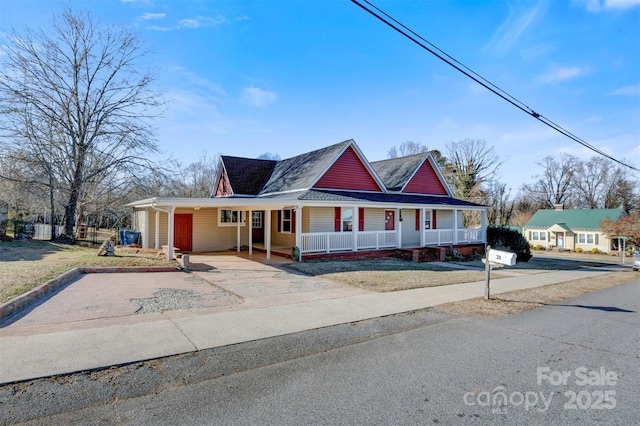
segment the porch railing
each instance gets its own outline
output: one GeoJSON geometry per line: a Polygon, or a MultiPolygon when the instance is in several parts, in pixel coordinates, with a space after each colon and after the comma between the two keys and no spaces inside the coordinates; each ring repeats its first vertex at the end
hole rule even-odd
{"type": "MultiPolygon", "coordinates": [[[[323,232],[319,233],[307,233],[301,234],[301,252],[321,252],[344,251],[353,250],[353,234],[350,232],[323,232]]],[[[397,247],[397,235],[396,231],[369,231],[365,232],[357,232],[357,249],[373,249],[397,247]]]]}
{"type": "Polygon", "coordinates": [[[435,230],[425,230],[425,245],[436,245],[453,244],[454,242],[452,229],[439,229],[435,230]]]}
{"type": "MultiPolygon", "coordinates": [[[[301,252],[305,253],[312,252],[353,251],[353,236],[352,232],[319,232],[317,233],[304,233],[300,235],[301,252]]],[[[484,242],[484,234],[482,229],[465,228],[456,230],[457,241],[454,240],[454,229],[447,229],[425,230],[425,245],[446,245],[484,242]]],[[[365,232],[357,232],[356,238],[357,244],[356,250],[392,248],[398,247],[398,231],[367,231],[365,232]]]]}
{"type": "Polygon", "coordinates": [[[465,243],[484,242],[484,234],[482,229],[474,228],[466,228],[464,229],[459,229],[457,233],[458,239],[457,237],[458,243],[465,243]]]}

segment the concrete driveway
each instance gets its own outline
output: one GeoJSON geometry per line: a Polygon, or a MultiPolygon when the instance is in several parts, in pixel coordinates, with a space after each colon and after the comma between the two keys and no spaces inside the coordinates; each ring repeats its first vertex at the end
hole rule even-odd
{"type": "Polygon", "coordinates": [[[8,318],[1,325],[3,335],[10,336],[38,334],[127,323],[144,322],[170,318],[180,318],[242,310],[369,294],[370,292],[329,281],[288,272],[278,267],[288,260],[282,259],[266,260],[264,254],[256,253],[251,258],[245,253],[213,253],[191,255],[192,272],[109,273],[84,274],[74,281],[8,318]]]}

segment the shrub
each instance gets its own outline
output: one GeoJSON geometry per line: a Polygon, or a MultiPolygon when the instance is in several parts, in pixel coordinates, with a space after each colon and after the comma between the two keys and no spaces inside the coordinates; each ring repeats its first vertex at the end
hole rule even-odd
{"type": "Polygon", "coordinates": [[[598,250],[600,249],[595,248],[591,249],[591,253],[596,254],[597,254],[601,251],[598,250]]]}
{"type": "Polygon", "coordinates": [[[500,227],[487,227],[487,244],[495,249],[509,251],[516,253],[518,262],[527,262],[532,257],[530,247],[528,242],[520,232],[508,228],[500,227]]]}
{"type": "Polygon", "coordinates": [[[539,245],[536,245],[535,249],[538,250],[545,250],[545,247],[543,245],[537,244],[539,245]]]}
{"type": "Polygon", "coordinates": [[[582,253],[584,251],[581,247],[577,247],[575,251],[578,253],[582,253]]]}

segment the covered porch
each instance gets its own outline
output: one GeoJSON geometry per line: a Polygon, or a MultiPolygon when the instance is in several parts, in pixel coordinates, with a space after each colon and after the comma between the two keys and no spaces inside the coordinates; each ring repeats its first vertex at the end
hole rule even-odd
{"type": "Polygon", "coordinates": [[[457,208],[449,206],[417,205],[391,206],[387,203],[344,203],[339,206],[330,202],[249,198],[214,198],[210,199],[152,199],[134,204],[134,227],[142,233],[143,248],[165,248],[168,259],[175,258],[175,249],[185,252],[201,252],[235,250],[239,252],[244,249],[251,255],[254,249],[265,253],[268,260],[273,253],[293,255],[298,261],[308,256],[331,253],[360,253],[384,250],[485,244],[486,238],[486,214],[483,208],[457,208]],[[481,212],[481,225],[476,228],[464,228],[463,223],[463,212],[472,210],[481,212]]]}

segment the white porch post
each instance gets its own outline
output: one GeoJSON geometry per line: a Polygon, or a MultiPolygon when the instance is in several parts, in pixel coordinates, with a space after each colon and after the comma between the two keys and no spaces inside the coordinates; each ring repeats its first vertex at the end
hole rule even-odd
{"type": "Polygon", "coordinates": [[[482,240],[480,240],[484,243],[486,243],[487,239],[486,238],[487,230],[486,221],[486,217],[487,213],[484,209],[481,213],[481,222],[482,236],[482,240]]]}
{"type": "Polygon", "coordinates": [[[241,237],[241,227],[240,229],[241,221],[241,216],[243,212],[239,209],[237,212],[237,253],[240,253],[241,237]]]}
{"type": "Polygon", "coordinates": [[[249,209],[248,213],[248,217],[247,219],[249,223],[248,224],[248,248],[249,254],[251,257],[252,253],[252,242],[253,244],[252,238],[253,222],[252,215],[253,211],[249,209]]]}
{"type": "Polygon", "coordinates": [[[425,236],[425,230],[426,214],[426,210],[425,208],[421,208],[419,213],[420,215],[420,222],[419,220],[420,225],[419,230],[420,228],[420,246],[423,247],[426,245],[425,236]]]}
{"type": "Polygon", "coordinates": [[[357,206],[353,206],[353,213],[352,220],[353,218],[352,227],[352,251],[355,251],[354,252],[358,250],[358,246],[357,241],[358,241],[359,223],[359,210],[357,206]]]}
{"type": "Polygon", "coordinates": [[[154,247],[156,250],[160,249],[160,211],[156,210],[155,213],[155,236],[154,247]]]}
{"type": "MultiPolygon", "coordinates": [[[[145,212],[144,219],[144,233],[142,241],[143,248],[148,249],[150,244],[149,237],[150,232],[149,228],[150,222],[150,212],[145,212]]],[[[136,213],[134,210],[133,215],[137,218],[139,213],[136,213]]]]}
{"type": "Polygon", "coordinates": [[[270,260],[271,254],[271,210],[266,210],[265,213],[265,221],[264,225],[265,231],[265,238],[266,258],[270,260]]]}
{"type": "Polygon", "coordinates": [[[174,260],[174,222],[175,206],[171,206],[168,219],[168,247],[167,254],[168,260],[174,260]]]}
{"type": "Polygon", "coordinates": [[[397,239],[396,237],[397,243],[397,247],[400,248],[402,247],[402,226],[401,209],[396,209],[396,215],[397,233],[397,239]]]}
{"type": "Polygon", "coordinates": [[[455,246],[458,242],[458,232],[457,234],[458,226],[458,215],[457,217],[458,211],[459,210],[455,209],[453,211],[453,243],[455,246]]]}
{"type": "Polygon", "coordinates": [[[301,234],[302,232],[302,206],[298,205],[295,210],[296,219],[295,240],[295,244],[297,248],[298,246],[299,252],[299,259],[297,260],[302,260],[301,234]]]}

